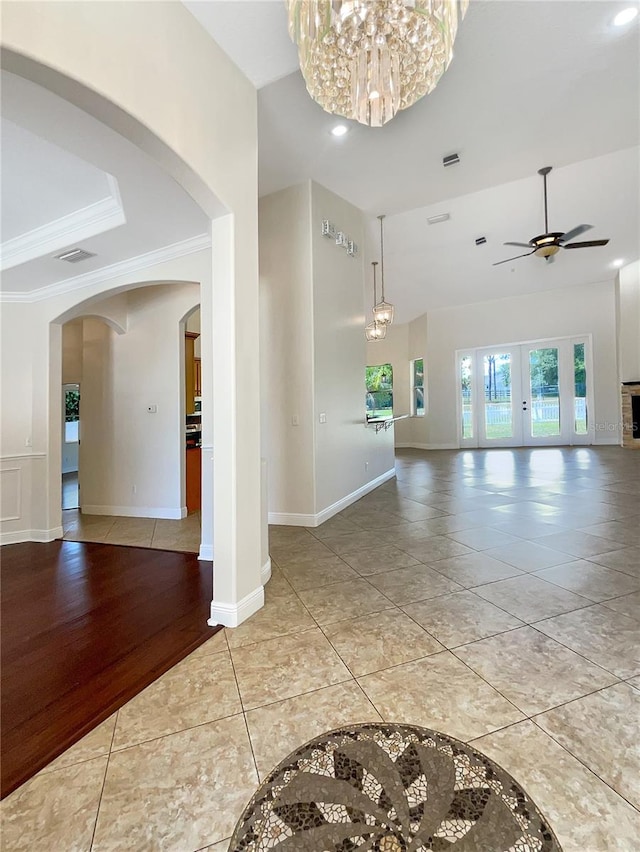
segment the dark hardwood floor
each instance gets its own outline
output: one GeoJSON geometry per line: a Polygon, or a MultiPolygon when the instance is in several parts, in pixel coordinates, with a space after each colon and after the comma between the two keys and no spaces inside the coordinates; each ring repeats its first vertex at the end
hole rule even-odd
{"type": "Polygon", "coordinates": [[[212,563],[200,562],[192,554],[91,543],[57,541],[45,544],[27,543],[3,547],[0,554],[2,591],[1,610],[2,770],[1,793],[3,798],[219,630],[206,625],[212,594],[212,563]]]}

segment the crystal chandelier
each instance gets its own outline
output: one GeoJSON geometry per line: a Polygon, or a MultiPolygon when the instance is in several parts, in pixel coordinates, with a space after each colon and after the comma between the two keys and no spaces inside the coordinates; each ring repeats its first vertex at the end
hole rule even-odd
{"type": "Polygon", "coordinates": [[[367,341],[375,341],[384,339],[386,336],[387,324],[380,321],[375,317],[375,308],[377,297],[376,272],[377,262],[372,262],[373,270],[374,298],[374,320],[365,327],[365,336],[367,341]]]}
{"type": "Polygon", "coordinates": [[[385,301],[384,286],[384,251],[383,226],[384,215],[378,216],[380,222],[380,242],[381,264],[381,302],[374,302],[373,313],[375,320],[386,325],[392,324],[394,316],[394,306],[385,301]]]}
{"type": "Polygon", "coordinates": [[[400,110],[410,106],[433,90],[452,59],[454,41],[459,21],[465,14],[469,0],[286,0],[289,16],[289,34],[298,46],[300,65],[309,93],[326,111],[371,126],[382,126],[400,110]]]}

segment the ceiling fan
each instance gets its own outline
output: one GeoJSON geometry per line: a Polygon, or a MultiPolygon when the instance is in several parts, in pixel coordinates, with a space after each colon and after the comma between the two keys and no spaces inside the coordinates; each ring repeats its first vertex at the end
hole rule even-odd
{"type": "Polygon", "coordinates": [[[582,224],[564,233],[558,232],[549,232],[548,223],[547,194],[547,176],[553,167],[545,167],[538,170],[538,174],[542,175],[544,184],[544,203],[545,233],[532,238],[528,243],[514,242],[507,242],[503,245],[521,247],[531,249],[528,252],[493,264],[494,266],[509,262],[533,254],[545,258],[547,262],[553,262],[555,254],[561,249],[574,249],[607,245],[608,239],[574,242],[569,241],[593,227],[592,225],[582,224]]]}

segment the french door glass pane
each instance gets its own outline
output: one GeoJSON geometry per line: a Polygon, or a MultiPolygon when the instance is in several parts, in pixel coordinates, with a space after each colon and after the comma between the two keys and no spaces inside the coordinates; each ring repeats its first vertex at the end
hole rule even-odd
{"type": "Polygon", "coordinates": [[[462,439],[473,438],[473,416],[471,390],[472,368],[472,356],[463,356],[460,361],[460,367],[462,426],[462,439]]]}
{"type": "Polygon", "coordinates": [[[504,354],[490,354],[484,356],[485,430],[487,439],[500,439],[513,437],[513,426],[511,396],[511,353],[504,354]]]}
{"type": "Polygon", "coordinates": [[[586,397],[586,377],[585,354],[585,346],[583,342],[579,344],[574,344],[574,409],[575,419],[574,426],[576,434],[587,434],[588,427],[586,397]]]}
{"type": "Polygon", "coordinates": [[[543,348],[529,351],[530,392],[531,436],[535,437],[560,436],[560,411],[558,373],[559,356],[557,348],[543,348]]]}
{"type": "Polygon", "coordinates": [[[424,389],[421,387],[415,387],[414,390],[414,411],[415,415],[420,416],[424,415],[424,389]]]}

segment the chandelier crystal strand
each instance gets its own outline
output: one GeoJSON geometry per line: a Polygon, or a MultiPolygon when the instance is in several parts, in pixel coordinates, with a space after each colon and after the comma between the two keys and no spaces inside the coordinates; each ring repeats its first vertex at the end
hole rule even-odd
{"type": "Polygon", "coordinates": [[[382,126],[400,110],[406,108],[434,89],[451,60],[458,24],[466,12],[469,0],[285,0],[288,8],[290,36],[298,46],[300,65],[309,93],[326,111],[371,126],[382,126]]]}
{"type": "MultiPolygon", "coordinates": [[[[374,308],[374,320],[365,327],[365,336],[368,341],[374,341],[384,339],[386,336],[386,324],[379,322],[375,317],[375,307],[374,308]]],[[[374,299],[373,304],[375,306],[377,298],[376,269],[378,262],[372,262],[373,274],[374,299]]]]}
{"type": "Polygon", "coordinates": [[[381,264],[381,301],[374,304],[373,312],[375,320],[386,325],[390,325],[393,321],[394,315],[394,306],[385,301],[384,284],[384,237],[383,226],[384,214],[377,217],[380,221],[380,242],[381,264]]]}

